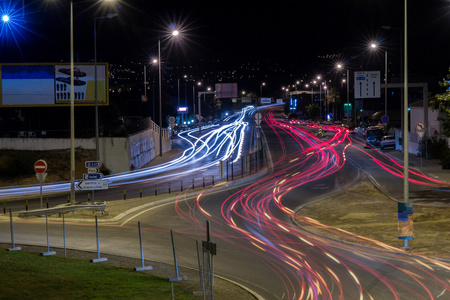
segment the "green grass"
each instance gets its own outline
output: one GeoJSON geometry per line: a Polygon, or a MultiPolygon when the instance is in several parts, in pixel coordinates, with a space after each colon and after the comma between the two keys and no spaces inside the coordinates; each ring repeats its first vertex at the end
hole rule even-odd
{"type": "MultiPolygon", "coordinates": [[[[170,284],[167,279],[143,273],[102,264],[96,264],[82,260],[49,256],[41,256],[29,253],[1,251],[0,256],[0,299],[7,299],[165,299],[171,299],[171,293],[170,284]]],[[[175,294],[175,299],[196,299],[191,293],[174,284],[175,294]]]]}

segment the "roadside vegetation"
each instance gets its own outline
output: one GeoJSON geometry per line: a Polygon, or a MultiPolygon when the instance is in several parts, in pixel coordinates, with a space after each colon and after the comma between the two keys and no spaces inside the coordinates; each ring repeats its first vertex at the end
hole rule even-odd
{"type": "MultiPolygon", "coordinates": [[[[104,264],[96,264],[77,259],[48,256],[40,256],[35,254],[18,251],[11,252],[5,251],[0,251],[0,272],[2,276],[0,283],[1,299],[157,299],[171,299],[171,289],[169,281],[164,278],[145,273],[136,272],[130,269],[120,268],[104,264]]],[[[175,282],[174,287],[175,299],[196,299],[192,293],[182,288],[175,282]]]]}

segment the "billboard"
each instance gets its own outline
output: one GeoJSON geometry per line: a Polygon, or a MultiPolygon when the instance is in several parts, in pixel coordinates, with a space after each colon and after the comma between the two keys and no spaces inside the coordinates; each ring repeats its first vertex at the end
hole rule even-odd
{"type": "MultiPolygon", "coordinates": [[[[71,95],[71,77],[70,64],[4,64],[0,65],[0,106],[5,107],[9,107],[58,106],[66,106],[70,105],[71,95]]],[[[95,64],[83,63],[74,65],[74,103],[77,105],[95,105],[95,64]]],[[[97,63],[97,95],[98,105],[109,105],[108,88],[108,65],[105,63],[97,63]]]]}
{"type": "Polygon", "coordinates": [[[220,99],[223,98],[236,98],[238,94],[237,83],[216,83],[215,86],[216,97],[220,99]]]}

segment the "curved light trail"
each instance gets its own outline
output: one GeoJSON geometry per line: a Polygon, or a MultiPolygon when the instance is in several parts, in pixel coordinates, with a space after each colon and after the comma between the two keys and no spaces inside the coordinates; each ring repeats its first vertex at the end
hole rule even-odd
{"type": "MultiPolygon", "coordinates": [[[[351,145],[354,140],[349,138],[349,130],[339,127],[329,127],[325,129],[334,134],[330,139],[324,140],[317,137],[308,130],[282,122],[277,122],[271,110],[265,117],[265,121],[279,138],[282,156],[274,165],[273,173],[228,197],[221,203],[221,216],[206,209],[207,193],[198,195],[195,203],[186,210],[181,208],[185,203],[181,196],[177,205],[177,212],[182,218],[201,227],[203,223],[198,216],[202,215],[216,224],[214,236],[222,239],[258,256],[275,275],[284,287],[283,291],[274,292],[274,299],[437,299],[444,294],[448,298],[450,294],[450,275],[445,278],[437,275],[436,270],[444,271],[449,275],[450,264],[418,255],[411,257],[398,248],[320,223],[312,219],[296,215],[294,211],[298,204],[283,199],[291,192],[301,194],[301,187],[311,182],[319,180],[336,173],[344,167],[346,160],[345,152],[350,147],[363,151],[370,157],[370,152],[351,145]],[[370,246],[377,245],[379,249],[345,243],[315,235],[294,224],[290,219],[294,219],[298,223],[306,223],[370,246]],[[288,154],[285,135],[289,137],[298,144],[299,151],[288,154]],[[236,233],[231,235],[221,228],[224,223],[236,233]],[[242,243],[243,237],[248,243],[242,243]]],[[[448,183],[430,178],[415,169],[410,170],[415,176],[410,183],[439,187],[448,185],[448,183]]],[[[401,164],[395,162],[393,167],[374,158],[375,163],[391,174],[402,177],[401,164]]]]}
{"type": "MultiPolygon", "coordinates": [[[[180,157],[171,161],[155,166],[134,171],[105,176],[104,179],[108,179],[110,186],[134,183],[150,179],[155,180],[173,177],[173,174],[163,174],[161,173],[174,172],[178,175],[184,175],[206,169],[216,165],[221,161],[227,160],[232,157],[236,161],[241,158],[245,133],[245,129],[249,124],[243,120],[252,112],[254,107],[250,106],[245,108],[237,114],[232,117],[236,120],[230,123],[220,126],[215,125],[203,127],[202,135],[199,135],[199,130],[197,128],[181,132],[177,137],[190,145],[183,153],[180,157]]],[[[39,194],[40,185],[32,185],[30,186],[23,186],[3,188],[0,189],[0,198],[22,195],[28,195],[39,194]]],[[[45,184],[43,187],[43,193],[52,193],[65,192],[70,190],[70,182],[59,182],[61,183],[45,184]]]]}

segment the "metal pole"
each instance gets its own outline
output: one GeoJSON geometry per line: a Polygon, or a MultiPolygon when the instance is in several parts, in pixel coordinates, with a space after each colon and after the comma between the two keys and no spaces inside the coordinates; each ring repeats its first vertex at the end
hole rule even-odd
{"type": "Polygon", "coordinates": [[[62,215],[63,219],[63,237],[64,251],[64,255],[65,259],[67,257],[66,244],[65,226],[65,216],[64,214],[62,215]]]}
{"type": "Polygon", "coordinates": [[[151,266],[145,267],[144,262],[144,258],[143,245],[142,241],[141,226],[140,221],[138,221],[139,238],[140,244],[141,263],[141,267],[137,267],[133,270],[137,271],[152,270],[153,268],[151,266]]]}
{"type": "Polygon", "coordinates": [[[96,148],[96,159],[99,160],[99,134],[98,113],[98,94],[97,79],[98,81],[97,72],[97,47],[96,26],[96,20],[99,18],[94,18],[94,72],[95,80],[94,78],[95,88],[94,87],[95,94],[94,92],[95,98],[95,128],[96,148]]]}
{"type": "Polygon", "coordinates": [[[9,248],[8,251],[20,251],[21,249],[21,247],[16,247],[15,245],[14,232],[13,223],[12,212],[11,208],[9,208],[10,220],[11,236],[11,240],[13,248],[9,248]]]}
{"type": "Polygon", "coordinates": [[[162,87],[161,68],[161,55],[160,38],[158,41],[158,62],[159,82],[159,122],[160,130],[159,134],[160,152],[160,156],[162,156],[162,109],[162,87]]]}
{"type": "Polygon", "coordinates": [[[404,150],[404,178],[403,182],[404,192],[404,202],[407,203],[409,202],[409,169],[408,171],[409,163],[409,147],[408,112],[408,66],[407,45],[408,47],[407,38],[407,0],[405,0],[404,3],[404,49],[404,105],[403,109],[404,118],[403,122],[404,130],[403,134],[404,136],[403,140],[404,150]]]}
{"type": "Polygon", "coordinates": [[[387,75],[388,71],[388,53],[389,52],[385,51],[385,114],[387,117],[387,89],[388,79],[387,75]]]}
{"type": "Polygon", "coordinates": [[[70,158],[71,156],[70,163],[70,185],[71,189],[70,198],[71,205],[75,205],[75,140],[75,124],[74,120],[75,116],[74,115],[74,54],[73,31],[73,1],[71,0],[70,3],[70,66],[71,72],[70,70],[71,76],[70,83],[71,87],[70,94],[70,131],[71,143],[70,158]]]}

